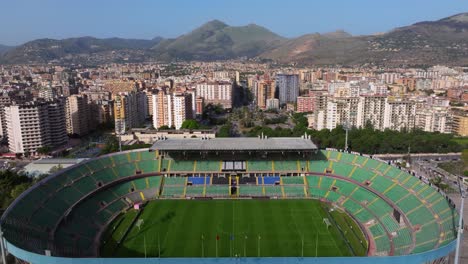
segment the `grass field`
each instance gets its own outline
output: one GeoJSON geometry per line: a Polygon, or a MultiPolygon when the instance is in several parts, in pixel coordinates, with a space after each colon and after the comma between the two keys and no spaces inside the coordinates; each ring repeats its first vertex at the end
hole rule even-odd
{"type": "MultiPolygon", "coordinates": [[[[322,219],[329,217],[324,209],[325,205],[316,200],[159,200],[148,203],[142,212],[136,220],[137,213],[133,209],[115,219],[104,234],[100,253],[104,257],[146,257],[158,257],[159,253],[164,257],[214,257],[245,256],[250,257],[309,256],[349,256],[353,255],[349,245],[353,248],[356,255],[365,255],[367,245],[359,245],[359,240],[365,241],[362,232],[341,232],[334,226],[327,229],[322,219]],[[143,218],[144,222],[139,229],[134,223],[143,218]],[[343,238],[344,233],[347,238],[348,245],[343,238]],[[123,238],[122,244],[117,243],[123,238]],[[128,229],[128,234],[123,237],[128,229]],[[355,238],[349,236],[360,236],[355,238]]],[[[340,221],[357,226],[350,217],[342,213],[334,210],[333,217],[341,226],[340,221]]]]}

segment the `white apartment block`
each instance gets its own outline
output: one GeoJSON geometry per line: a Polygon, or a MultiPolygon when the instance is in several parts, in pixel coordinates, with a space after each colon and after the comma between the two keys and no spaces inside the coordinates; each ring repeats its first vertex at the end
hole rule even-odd
{"type": "Polygon", "coordinates": [[[384,128],[388,128],[394,130],[401,131],[405,129],[409,130],[415,128],[416,114],[416,105],[414,101],[404,100],[387,100],[387,101],[384,113],[384,128]]]}
{"type": "Polygon", "coordinates": [[[157,129],[163,126],[173,127],[176,129],[180,129],[182,125],[185,120],[194,118],[193,106],[192,105],[193,100],[192,97],[192,93],[188,93],[174,94],[170,93],[168,94],[161,90],[156,93],[152,95],[153,107],[153,127],[157,129]]]}
{"type": "Polygon", "coordinates": [[[419,110],[418,108],[416,119],[416,127],[424,131],[429,132],[451,133],[452,129],[451,124],[451,115],[448,107],[425,107],[419,110]]]}
{"type": "MultiPolygon", "coordinates": [[[[363,127],[368,123],[372,124],[374,128],[380,130],[389,129],[393,130],[412,129],[416,127],[416,102],[408,100],[389,100],[384,96],[362,96],[358,97],[336,98],[329,98],[326,103],[326,107],[320,107],[315,111],[314,116],[313,128],[319,130],[326,128],[330,130],[335,128],[339,125],[354,127],[363,127]]],[[[436,127],[442,127],[440,125],[436,127]]]]}
{"type": "Polygon", "coordinates": [[[232,93],[233,91],[231,82],[214,82],[212,83],[201,83],[196,85],[196,93],[197,97],[202,97],[207,104],[211,103],[214,104],[218,104],[222,105],[226,109],[232,109],[232,93]]]}
{"type": "Polygon", "coordinates": [[[65,114],[64,103],[61,101],[46,101],[44,102],[32,102],[19,105],[12,105],[5,108],[6,119],[7,123],[9,150],[13,153],[18,153],[23,154],[28,152],[34,154],[42,147],[54,147],[66,144],[68,138],[65,123],[65,114]]]}

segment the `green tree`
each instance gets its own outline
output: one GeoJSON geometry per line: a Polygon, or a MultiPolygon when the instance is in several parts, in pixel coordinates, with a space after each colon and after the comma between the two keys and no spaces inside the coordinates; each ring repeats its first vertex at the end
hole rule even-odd
{"type": "Polygon", "coordinates": [[[15,199],[21,194],[28,189],[31,185],[31,183],[27,182],[17,185],[12,189],[10,193],[10,197],[14,200],[15,199]]]}
{"type": "Polygon", "coordinates": [[[50,152],[51,148],[48,146],[45,146],[38,148],[37,151],[39,154],[48,154],[50,152]]]}
{"type": "Polygon", "coordinates": [[[191,119],[188,119],[184,121],[181,126],[182,129],[199,129],[200,127],[199,123],[195,120],[191,119]]]}
{"type": "Polygon", "coordinates": [[[216,136],[219,137],[229,137],[231,136],[231,132],[232,126],[231,124],[227,124],[222,126],[221,127],[218,132],[216,136]]]}

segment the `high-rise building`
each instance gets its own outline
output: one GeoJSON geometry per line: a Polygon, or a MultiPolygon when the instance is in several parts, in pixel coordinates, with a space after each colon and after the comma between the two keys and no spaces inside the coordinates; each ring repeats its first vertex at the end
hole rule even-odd
{"type": "Polygon", "coordinates": [[[76,135],[81,136],[85,135],[89,133],[91,124],[90,119],[90,108],[88,104],[88,100],[86,95],[72,95],[66,98],[66,121],[67,133],[71,135],[76,135]]]}
{"type": "Polygon", "coordinates": [[[173,125],[176,129],[180,129],[183,123],[186,119],[190,119],[193,118],[192,105],[192,95],[188,93],[183,93],[185,94],[174,94],[173,97],[173,125]]]}
{"type": "Polygon", "coordinates": [[[275,98],[271,98],[266,100],[266,109],[275,109],[275,110],[280,108],[279,99],[275,98]]]}
{"type": "Polygon", "coordinates": [[[153,107],[153,127],[157,129],[163,126],[173,127],[176,129],[181,129],[182,124],[185,120],[194,118],[192,103],[192,93],[170,93],[165,89],[161,89],[152,95],[153,107]]]}
{"type": "Polygon", "coordinates": [[[197,115],[201,115],[203,114],[203,110],[204,102],[202,97],[197,97],[195,101],[196,105],[195,110],[196,108],[195,114],[197,115]]]}
{"type": "Polygon", "coordinates": [[[147,106],[146,92],[137,92],[133,91],[131,92],[122,92],[114,95],[114,107],[115,129],[116,133],[121,134],[125,133],[129,129],[138,127],[144,124],[146,118],[147,106]]]}
{"type": "Polygon", "coordinates": [[[65,117],[65,105],[62,99],[52,101],[37,101],[20,104],[13,104],[5,108],[5,112],[7,124],[9,149],[11,152],[23,154],[28,153],[35,154],[41,147],[54,147],[66,144],[68,137],[67,137],[65,117]]]}
{"type": "Polygon", "coordinates": [[[384,130],[385,126],[384,125],[384,120],[387,97],[379,95],[373,96],[361,96],[360,99],[357,112],[357,122],[356,127],[364,127],[368,123],[372,124],[373,128],[380,130],[384,130]]]}
{"type": "Polygon", "coordinates": [[[201,83],[196,85],[196,95],[203,98],[206,104],[220,104],[223,108],[228,109],[232,109],[232,102],[233,84],[230,82],[211,82],[209,83],[201,83]]]}
{"type": "Polygon", "coordinates": [[[416,114],[416,105],[414,101],[406,100],[387,100],[385,109],[384,122],[384,128],[388,128],[392,130],[400,131],[404,129],[409,130],[415,128],[416,114]]]}
{"type": "Polygon", "coordinates": [[[0,96],[0,137],[2,137],[6,139],[8,136],[7,128],[7,124],[5,116],[5,107],[8,106],[13,103],[17,104],[21,104],[32,100],[33,98],[32,94],[27,90],[24,90],[20,91],[13,91],[2,93],[0,96]]]}
{"type": "Polygon", "coordinates": [[[464,137],[468,136],[468,111],[467,109],[459,108],[453,108],[452,111],[453,112],[452,117],[452,132],[456,134],[464,137]]]}
{"type": "Polygon", "coordinates": [[[314,97],[306,96],[299,96],[297,99],[297,112],[301,113],[308,112],[312,112],[314,109],[315,99],[314,97]]]}
{"type": "Polygon", "coordinates": [[[299,95],[299,76],[296,74],[277,74],[276,77],[276,89],[278,92],[279,100],[281,105],[289,103],[296,103],[297,98],[299,95]]]}
{"type": "MultiPolygon", "coordinates": [[[[369,123],[376,129],[380,130],[389,129],[394,130],[411,129],[415,128],[416,122],[416,102],[409,100],[388,100],[386,96],[380,96],[376,95],[374,96],[346,97],[342,98],[331,98],[326,100],[325,108],[323,104],[316,107],[314,113],[314,117],[313,128],[319,130],[326,128],[331,130],[335,128],[339,125],[354,127],[363,127],[369,123]]],[[[448,129],[441,126],[442,118],[437,122],[438,124],[433,129],[444,129],[448,129]]]]}
{"type": "Polygon", "coordinates": [[[256,90],[256,96],[257,106],[261,109],[265,109],[266,107],[266,100],[269,99],[274,98],[274,86],[273,82],[269,80],[262,80],[257,83],[256,90]]]}

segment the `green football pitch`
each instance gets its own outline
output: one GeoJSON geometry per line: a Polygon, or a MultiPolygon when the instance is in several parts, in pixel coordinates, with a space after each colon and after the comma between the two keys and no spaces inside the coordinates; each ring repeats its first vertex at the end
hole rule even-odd
{"type": "Polygon", "coordinates": [[[357,224],[345,214],[337,211],[327,214],[326,205],[316,200],[156,200],[148,203],[140,214],[132,209],[114,220],[103,235],[101,246],[101,256],[106,257],[234,257],[256,257],[305,256],[309,257],[320,256],[342,256],[365,255],[367,251],[367,243],[357,224]],[[331,226],[327,228],[323,218],[329,218],[332,214],[331,226]]]}

